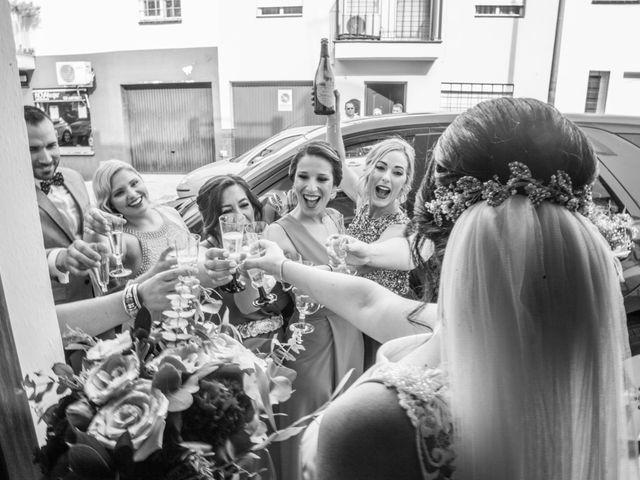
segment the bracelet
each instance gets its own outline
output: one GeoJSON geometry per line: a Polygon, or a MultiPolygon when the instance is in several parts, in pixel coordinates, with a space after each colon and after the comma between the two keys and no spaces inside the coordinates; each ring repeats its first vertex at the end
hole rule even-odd
{"type": "Polygon", "coordinates": [[[331,263],[328,263],[327,265],[329,269],[329,271],[333,272],[335,271],[333,265],[332,267],[331,263]]]}
{"type": "Polygon", "coordinates": [[[279,271],[280,269],[280,281],[284,281],[284,265],[286,262],[290,262],[291,260],[287,258],[286,258],[281,262],[280,266],[279,271]]]}
{"type": "Polygon", "coordinates": [[[126,286],[124,290],[123,301],[123,305],[126,312],[131,318],[135,318],[138,313],[142,307],[141,303],[139,299],[137,291],[138,285],[137,283],[133,283],[126,286]]]}

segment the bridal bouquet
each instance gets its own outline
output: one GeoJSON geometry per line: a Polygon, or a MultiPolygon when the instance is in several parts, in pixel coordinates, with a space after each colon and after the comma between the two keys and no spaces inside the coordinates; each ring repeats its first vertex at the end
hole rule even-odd
{"type": "Polygon", "coordinates": [[[299,429],[277,432],[272,406],[290,398],[295,372],[282,365],[282,360],[302,349],[300,339],[295,337],[285,345],[274,341],[271,355],[254,354],[232,335],[200,329],[183,329],[179,335],[167,335],[163,328],[153,328],[149,313],[142,309],[132,330],[121,334],[112,340],[95,341],[76,331],[76,342],[88,345],[82,371],[77,376],[67,364],[55,364],[51,376],[40,373],[26,376],[24,382],[28,395],[47,426],[46,444],[36,452],[36,458],[46,478],[206,480],[233,478],[260,478],[260,471],[269,463],[266,447],[271,440],[281,440],[297,433],[299,429]],[[56,404],[46,409],[41,406],[45,397],[54,390],[61,397],[56,404]]]}
{"type": "Polygon", "coordinates": [[[617,213],[617,209],[612,206],[596,206],[594,205],[589,213],[589,218],[609,244],[612,250],[616,256],[622,259],[626,258],[633,248],[633,241],[638,231],[634,225],[633,218],[627,213],[617,213]]]}

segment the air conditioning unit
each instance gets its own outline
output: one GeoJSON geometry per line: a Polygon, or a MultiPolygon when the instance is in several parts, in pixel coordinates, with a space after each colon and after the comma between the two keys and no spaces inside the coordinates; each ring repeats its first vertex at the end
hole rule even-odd
{"type": "Polygon", "coordinates": [[[83,61],[79,61],[75,62],[56,62],[56,71],[57,81],[59,86],[92,86],[94,77],[91,65],[91,62],[83,61]]]}
{"type": "Polygon", "coordinates": [[[359,38],[380,39],[380,14],[370,14],[360,14],[349,17],[344,26],[344,33],[347,38],[359,38]]]}

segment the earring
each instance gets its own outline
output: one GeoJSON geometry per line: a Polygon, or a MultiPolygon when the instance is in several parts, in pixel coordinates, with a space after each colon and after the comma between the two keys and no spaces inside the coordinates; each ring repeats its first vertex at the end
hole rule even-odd
{"type": "Polygon", "coordinates": [[[333,191],[330,196],[330,200],[334,200],[336,198],[337,194],[337,192],[333,191]]]}

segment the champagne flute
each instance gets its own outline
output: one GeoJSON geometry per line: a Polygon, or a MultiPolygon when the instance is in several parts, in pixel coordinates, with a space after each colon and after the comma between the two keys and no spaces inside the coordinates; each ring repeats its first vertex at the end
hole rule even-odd
{"type": "Polygon", "coordinates": [[[299,313],[299,318],[298,322],[292,323],[290,326],[290,330],[299,332],[303,334],[313,333],[314,329],[313,325],[306,322],[306,316],[314,314],[320,309],[321,305],[309,295],[296,287],[293,287],[293,292],[295,296],[295,303],[299,313]]]}
{"type": "Polygon", "coordinates": [[[113,214],[123,221],[118,223],[112,224],[107,236],[108,237],[111,250],[116,262],[116,268],[110,272],[110,276],[117,278],[125,277],[131,275],[132,271],[124,267],[122,261],[123,224],[124,224],[123,216],[120,214],[113,214]]]}
{"type": "Polygon", "coordinates": [[[347,243],[346,233],[346,229],[344,225],[344,216],[338,212],[334,212],[330,215],[336,226],[337,230],[337,234],[330,235],[327,240],[326,244],[332,251],[334,255],[329,257],[329,264],[333,270],[345,273],[349,271],[346,263],[347,253],[346,247],[347,243]]]}
{"type": "MultiPolygon", "coordinates": [[[[259,240],[263,238],[267,227],[267,223],[262,221],[258,221],[253,223],[245,225],[245,238],[248,248],[248,253],[249,257],[258,257],[264,255],[265,249],[259,246],[259,240]]],[[[260,297],[252,302],[254,307],[262,307],[273,303],[277,300],[277,296],[271,293],[267,294],[265,287],[265,272],[261,269],[254,268],[247,271],[253,285],[259,292],[260,297]]]]}
{"type": "MultiPolygon", "coordinates": [[[[244,236],[244,225],[246,222],[244,215],[231,213],[222,215],[219,217],[220,227],[220,231],[224,250],[229,254],[229,258],[239,263],[240,261],[244,236]]],[[[233,276],[232,282],[219,288],[229,293],[235,293],[245,290],[244,282],[239,280],[237,270],[233,276]]]]}
{"type": "MultiPolygon", "coordinates": [[[[196,234],[192,234],[188,232],[178,232],[171,240],[171,244],[175,251],[177,266],[184,268],[197,269],[200,236],[196,234]]],[[[200,291],[200,282],[192,274],[179,277],[179,281],[176,287],[176,291],[180,298],[173,309],[179,312],[179,316],[190,317],[195,313],[200,291]]]]}
{"type": "Polygon", "coordinates": [[[100,262],[98,267],[94,267],[92,270],[93,277],[100,288],[101,293],[108,293],[108,287],[110,275],[109,268],[110,270],[109,255],[107,254],[101,254],[100,262]]]}
{"type": "Polygon", "coordinates": [[[179,234],[174,236],[172,245],[175,249],[175,253],[178,267],[185,267],[193,269],[197,269],[200,239],[199,235],[186,232],[182,232],[179,234]]]}

